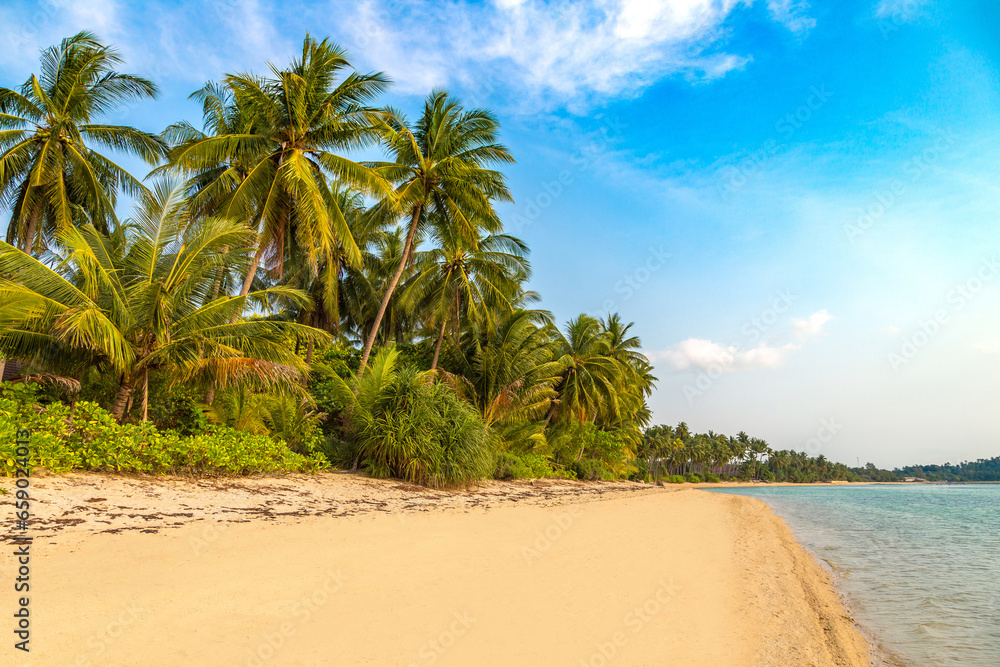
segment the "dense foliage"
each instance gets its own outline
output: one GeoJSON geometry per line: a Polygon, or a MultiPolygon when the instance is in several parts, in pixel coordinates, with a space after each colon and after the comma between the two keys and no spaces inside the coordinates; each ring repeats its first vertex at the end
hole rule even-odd
{"type": "MultiPolygon", "coordinates": [[[[512,200],[502,168],[514,160],[500,140],[500,123],[488,109],[468,108],[444,91],[432,91],[412,121],[399,110],[375,105],[389,83],[385,74],[355,72],[343,48],[306,36],[300,56],[265,73],[231,73],[191,94],[203,109],[201,128],[183,119],[156,135],[102,122],[131,103],[157,95],[155,83],[119,71],[119,54],[87,32],[42,52],[41,72],[16,89],[0,88],[0,202],[11,214],[6,243],[0,241],[0,355],[21,365],[19,382],[37,384],[37,393],[3,394],[3,428],[23,423],[37,430],[36,464],[47,468],[242,474],[251,472],[318,469],[323,461],[432,486],[462,485],[489,476],[690,481],[735,478],[787,481],[897,477],[891,472],[847,467],[793,452],[773,450],[761,439],[690,433],[685,425],[649,427],[648,400],[656,380],[631,326],[616,314],[580,315],[560,324],[535,305],[528,246],[506,232],[495,205],[512,200]],[[140,157],[155,168],[141,179],[129,174],[98,149],[140,157]],[[115,204],[122,193],[136,202],[131,217],[120,221],[115,204]],[[382,151],[381,160],[360,161],[360,152],[382,151]]],[[[922,471],[926,477],[986,479],[997,466],[981,463],[922,471]]]]}
{"type": "Polygon", "coordinates": [[[282,441],[227,427],[211,427],[196,435],[183,435],[171,429],[160,429],[148,422],[121,424],[108,412],[92,402],[80,400],[71,406],[58,402],[40,402],[35,392],[19,383],[0,387],[0,470],[7,475],[15,474],[15,435],[20,428],[30,430],[30,465],[58,473],[78,469],[125,473],[189,474],[208,475],[241,475],[282,472],[313,472],[330,466],[321,454],[304,455],[293,451],[282,441]]]}
{"type": "MultiPolygon", "coordinates": [[[[192,93],[204,112],[201,128],[183,119],[154,136],[129,127],[98,124],[135,99],[157,95],[155,83],[118,71],[120,56],[90,33],[81,33],[42,53],[42,73],[16,89],[0,88],[0,194],[11,213],[7,243],[0,243],[0,354],[22,366],[20,381],[39,384],[46,403],[7,404],[9,415],[37,409],[47,420],[39,433],[66,442],[38,463],[53,470],[83,467],[165,472],[183,469],[184,461],[155,453],[237,440],[262,452],[323,453],[331,462],[433,486],[460,485],[495,474],[506,477],[547,476],[612,479],[636,473],[633,459],[649,417],[645,402],[656,380],[629,325],[613,314],[603,319],[582,315],[559,327],[545,311],[530,310],[540,297],[526,287],[532,273],[525,242],[505,233],[495,204],[512,200],[501,168],[514,160],[499,138],[500,124],[489,110],[468,108],[444,91],[432,91],[416,118],[375,103],[389,81],[382,73],[357,73],[339,45],[306,37],[299,57],[266,73],[232,73],[192,93]],[[90,145],[140,156],[155,167],[145,179],[128,175],[90,145]],[[90,457],[94,436],[70,416],[83,411],[107,430],[107,453],[90,457]],[[136,202],[131,218],[119,220],[115,203],[123,192],[136,202]],[[380,147],[384,158],[364,163],[351,155],[380,147]],[[106,457],[119,450],[124,464],[109,464],[106,457]]],[[[191,449],[189,470],[218,468],[191,449]]],[[[266,468],[232,463],[223,472],[266,468]]]]}

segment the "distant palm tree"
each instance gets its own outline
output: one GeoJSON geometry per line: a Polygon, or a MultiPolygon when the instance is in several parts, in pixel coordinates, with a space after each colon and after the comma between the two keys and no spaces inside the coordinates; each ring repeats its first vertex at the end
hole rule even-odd
{"type": "MultiPolygon", "coordinates": [[[[262,389],[297,389],[306,367],[289,347],[289,339],[326,337],[321,331],[293,323],[258,320],[231,322],[247,308],[248,297],[210,297],[218,266],[233,262],[245,265],[253,232],[230,220],[209,218],[192,224],[184,206],[181,183],[159,182],[143,197],[127,233],[101,234],[92,224],[64,229],[58,238],[67,255],[56,271],[10,245],[0,243],[0,353],[36,361],[53,347],[82,364],[101,365],[115,372],[120,384],[110,412],[120,420],[124,419],[134,391],[141,388],[143,420],[147,417],[149,372],[167,370],[171,383],[214,383],[221,388],[247,386],[262,389]]],[[[250,296],[306,299],[306,295],[287,288],[273,288],[250,296]]]]}
{"type": "Polygon", "coordinates": [[[124,169],[92,147],[97,146],[139,157],[153,165],[164,155],[165,145],[160,138],[127,126],[95,123],[97,117],[114,113],[137,100],[156,97],[156,84],[141,77],[117,72],[114,68],[123,62],[117,51],[103,44],[90,32],[81,32],[41,52],[41,75],[32,75],[19,91],[0,87],[0,199],[12,212],[6,239],[31,255],[44,248],[44,240],[68,227],[89,222],[105,232],[114,219],[117,192],[139,197],[146,188],[124,169]]]}
{"type": "MultiPolygon", "coordinates": [[[[313,273],[335,271],[337,252],[357,267],[362,257],[332,185],[388,197],[391,187],[368,167],[342,156],[345,152],[376,142],[369,104],[387,87],[388,79],[381,73],[363,75],[352,71],[336,81],[350,66],[343,49],[327,40],[319,42],[307,35],[300,58],[284,70],[272,66],[272,77],[261,77],[248,73],[227,75],[224,82],[232,95],[223,95],[217,87],[204,94],[213,135],[176,132],[183,141],[169,151],[168,159],[173,167],[193,174],[199,191],[194,200],[199,205],[216,202],[215,213],[258,224],[257,250],[247,271],[240,295],[249,293],[263,257],[270,253],[278,280],[282,277],[287,253],[293,244],[313,273]]],[[[331,275],[324,280],[327,309],[336,310],[336,277],[331,275]]]]}
{"type": "Polygon", "coordinates": [[[499,123],[491,112],[481,109],[466,110],[444,91],[434,91],[426,100],[423,114],[412,129],[402,114],[392,109],[385,110],[381,127],[383,141],[394,161],[371,164],[379,175],[396,184],[395,196],[383,202],[380,211],[389,218],[400,214],[410,217],[403,249],[396,271],[385,287],[379,308],[364,346],[358,374],[363,372],[386,310],[403,273],[410,261],[420,223],[431,213],[444,214],[460,233],[473,240],[480,229],[490,233],[499,231],[501,223],[492,203],[496,201],[512,201],[502,174],[489,167],[496,164],[512,163],[513,159],[504,146],[498,143],[499,123]]]}

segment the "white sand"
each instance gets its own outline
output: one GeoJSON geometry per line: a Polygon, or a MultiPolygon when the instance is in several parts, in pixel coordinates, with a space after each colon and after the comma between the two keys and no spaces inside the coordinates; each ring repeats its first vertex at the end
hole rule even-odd
{"type": "MultiPolygon", "coordinates": [[[[36,505],[47,517],[84,520],[35,541],[32,565],[32,651],[27,661],[7,644],[0,648],[2,664],[51,665],[528,665],[868,665],[870,648],[845,613],[827,576],[763,503],[749,498],[624,484],[489,484],[472,495],[431,492],[344,475],[202,484],[77,475],[36,480],[35,495],[52,501],[36,505]],[[282,515],[298,498],[302,516],[282,515]]],[[[14,564],[6,548],[2,575],[9,581],[14,564]]]]}

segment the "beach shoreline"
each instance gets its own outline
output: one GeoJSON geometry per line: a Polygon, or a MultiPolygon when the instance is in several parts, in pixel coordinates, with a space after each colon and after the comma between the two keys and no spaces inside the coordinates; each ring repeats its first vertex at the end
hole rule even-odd
{"type": "MultiPolygon", "coordinates": [[[[330,646],[338,647],[338,664],[580,664],[613,664],[879,665],[880,653],[849,615],[831,577],[764,502],[742,496],[694,492],[693,485],[659,486],[626,482],[589,483],[554,480],[485,483],[466,491],[438,491],[346,473],[207,480],[107,476],[87,473],[33,478],[34,522],[38,622],[31,664],[128,664],[138,650],[154,664],[172,664],[198,656],[212,664],[324,664],[330,646]],[[337,604],[301,606],[310,591],[337,604]],[[442,636],[456,645],[438,652],[442,636]],[[123,626],[112,638],[109,623],[123,626]]],[[[1,564],[8,575],[13,564],[7,554],[1,564]]]]}

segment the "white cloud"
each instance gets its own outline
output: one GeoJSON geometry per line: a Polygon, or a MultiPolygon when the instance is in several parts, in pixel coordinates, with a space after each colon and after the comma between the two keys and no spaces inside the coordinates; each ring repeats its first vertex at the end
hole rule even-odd
{"type": "MultiPolygon", "coordinates": [[[[429,85],[443,85],[452,81],[470,82],[473,76],[491,78],[489,85],[508,87],[535,102],[584,104],[594,98],[635,94],[664,76],[681,75],[695,81],[716,79],[751,62],[752,56],[726,52],[722,44],[727,20],[737,8],[750,6],[755,0],[589,0],[585,2],[526,0],[496,0],[481,4],[462,2],[442,4],[425,1],[387,7],[385,0],[365,0],[345,22],[346,42],[357,54],[362,54],[372,66],[390,73],[404,92],[425,92],[429,85]]],[[[801,14],[806,6],[799,0],[768,0],[772,18],[797,31],[811,27],[813,21],[801,14]]]]}
{"type": "MultiPolygon", "coordinates": [[[[706,339],[690,338],[665,350],[645,352],[652,362],[663,361],[679,372],[698,371],[721,373],[757,370],[763,368],[776,368],[782,366],[788,355],[803,348],[801,344],[789,343],[777,347],[765,341],[749,349],[734,345],[723,345],[706,339]]],[[[824,308],[805,319],[793,319],[791,323],[793,331],[802,343],[819,336],[827,322],[834,318],[824,308]]]]}
{"type": "Polygon", "coordinates": [[[804,0],[768,0],[768,9],[774,19],[784,24],[792,31],[798,33],[807,32],[816,26],[816,20],[806,15],[810,7],[808,2],[804,0]]]}
{"type": "Polygon", "coordinates": [[[892,19],[899,22],[911,23],[916,21],[924,15],[924,10],[930,5],[932,0],[881,0],[875,10],[877,18],[884,19],[892,19]]]}
{"type": "Polygon", "coordinates": [[[695,370],[719,373],[756,370],[762,368],[775,368],[782,365],[786,356],[800,347],[791,343],[780,347],[772,347],[764,343],[744,351],[736,346],[726,346],[704,339],[691,338],[663,351],[646,353],[652,361],[664,361],[680,372],[695,370]]]}
{"type": "Polygon", "coordinates": [[[806,319],[798,320],[793,320],[793,329],[798,336],[803,339],[814,338],[821,334],[824,327],[833,317],[825,308],[813,314],[806,319]]]}
{"type": "Polygon", "coordinates": [[[90,30],[106,41],[121,35],[120,12],[116,0],[47,0],[27,7],[8,6],[0,8],[0,42],[6,46],[0,52],[0,66],[16,71],[30,69],[37,65],[40,51],[82,30],[90,30]]]}

